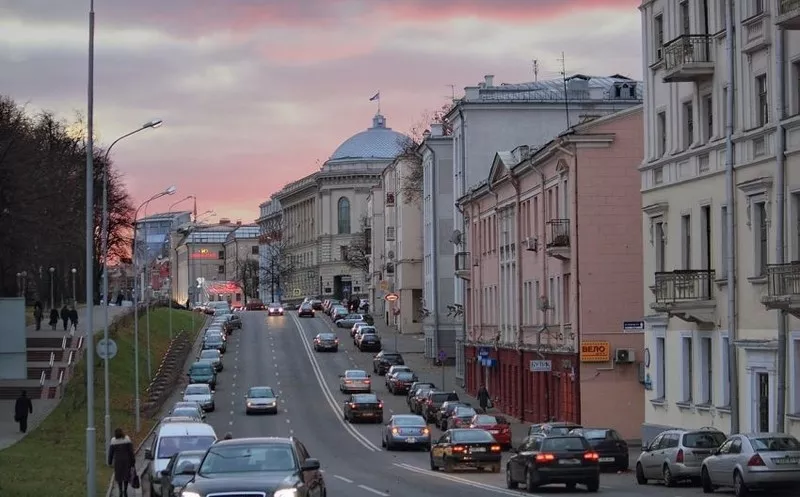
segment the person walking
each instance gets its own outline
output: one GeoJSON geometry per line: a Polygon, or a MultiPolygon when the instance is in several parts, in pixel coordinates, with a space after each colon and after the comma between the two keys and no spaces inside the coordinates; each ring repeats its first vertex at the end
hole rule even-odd
{"type": "Polygon", "coordinates": [[[44,316],[43,311],[43,307],[40,301],[36,301],[34,305],[33,314],[35,322],[35,327],[36,331],[41,331],[41,324],[44,316]]]}
{"type": "Polygon", "coordinates": [[[63,330],[67,332],[69,321],[70,313],[68,308],[65,304],[61,309],[60,314],[61,319],[63,323],[63,330]]]}
{"type": "Polygon", "coordinates": [[[114,437],[111,441],[108,453],[108,465],[114,467],[114,478],[117,484],[119,492],[119,497],[128,497],[128,487],[131,480],[131,473],[135,471],[135,455],[131,439],[125,434],[121,428],[115,428],[114,437]]]}
{"type": "Polygon", "coordinates": [[[491,403],[491,399],[488,390],[484,384],[481,385],[478,391],[477,396],[481,410],[486,413],[488,409],[492,407],[491,403]]]}
{"type": "Polygon", "coordinates": [[[49,323],[53,331],[56,331],[58,325],[59,319],[60,318],[58,310],[54,309],[51,309],[50,314],[49,323]]]}
{"type": "Polygon", "coordinates": [[[23,434],[27,432],[28,422],[28,416],[33,413],[33,408],[31,399],[27,397],[27,392],[23,390],[20,395],[16,400],[15,407],[15,412],[14,419],[18,422],[20,431],[23,434]]]}
{"type": "Polygon", "coordinates": [[[76,332],[77,330],[78,322],[79,318],[77,310],[74,306],[69,310],[69,317],[70,325],[76,332]]]}

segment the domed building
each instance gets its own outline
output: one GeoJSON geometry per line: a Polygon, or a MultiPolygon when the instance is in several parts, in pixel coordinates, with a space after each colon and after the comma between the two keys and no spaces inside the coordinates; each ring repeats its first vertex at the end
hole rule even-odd
{"type": "Polygon", "coordinates": [[[347,256],[352,242],[368,244],[370,239],[366,207],[371,188],[380,181],[382,171],[401,154],[411,139],[407,136],[387,127],[385,116],[378,114],[372,118],[372,126],[348,138],[333,153],[319,171],[287,185],[261,206],[261,215],[257,221],[262,229],[262,265],[265,269],[261,284],[261,300],[292,302],[307,296],[320,296],[324,298],[366,297],[368,284],[366,258],[347,256]],[[273,254],[276,260],[270,260],[269,254],[273,254]]]}

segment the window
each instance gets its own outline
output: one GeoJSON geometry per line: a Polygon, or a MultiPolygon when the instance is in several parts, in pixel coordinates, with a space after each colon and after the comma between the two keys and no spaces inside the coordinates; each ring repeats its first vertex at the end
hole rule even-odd
{"type": "Polygon", "coordinates": [[[755,77],[756,103],[756,127],[764,126],[768,123],[769,117],[769,104],[767,78],[766,74],[755,77]]]}
{"type": "Polygon", "coordinates": [[[701,174],[706,173],[710,171],[710,158],[709,154],[705,154],[698,157],[698,173],[701,174]]]}
{"type": "Polygon", "coordinates": [[[691,31],[691,22],[689,4],[688,0],[683,0],[680,5],[681,25],[682,32],[683,35],[689,35],[691,31]]]}
{"type": "Polygon", "coordinates": [[[730,405],[730,382],[729,359],[729,338],[723,335],[720,339],[720,346],[721,365],[720,376],[722,380],[721,382],[720,397],[720,407],[726,407],[730,405]]]}
{"type": "Polygon", "coordinates": [[[710,141],[714,134],[714,121],[713,116],[714,112],[712,95],[708,95],[703,98],[703,102],[705,122],[705,136],[703,137],[705,141],[710,141]]]}
{"type": "Polygon", "coordinates": [[[693,400],[694,371],[693,364],[693,337],[682,337],[682,348],[682,370],[683,376],[681,400],[690,404],[693,400]]]}
{"type": "Polygon", "coordinates": [[[683,215],[681,218],[681,236],[682,266],[683,269],[692,269],[692,257],[691,234],[691,215],[683,215]]]}
{"type": "Polygon", "coordinates": [[[759,15],[764,13],[764,0],[753,0],[753,15],[759,15]]]}
{"type": "Polygon", "coordinates": [[[656,393],[657,399],[665,399],[667,391],[666,388],[666,346],[664,337],[656,337],[656,362],[657,368],[656,393]]]}
{"type": "Polygon", "coordinates": [[[658,150],[657,148],[658,157],[662,157],[666,154],[667,142],[667,133],[666,112],[662,111],[657,114],[657,122],[656,128],[658,143],[658,150]]]}
{"type": "Polygon", "coordinates": [[[663,56],[664,30],[663,15],[658,15],[654,17],[654,29],[655,61],[657,62],[662,60],[663,56]]]}
{"type": "Polygon", "coordinates": [[[755,256],[756,261],[755,276],[766,276],[768,260],[768,221],[765,202],[756,202],[753,204],[754,216],[754,233],[756,237],[755,256]]]}
{"type": "Polygon", "coordinates": [[[255,245],[251,247],[251,255],[258,255],[259,253],[259,246],[257,245],[255,245]]]}
{"type": "Polygon", "coordinates": [[[665,262],[666,256],[666,240],[665,225],[663,221],[654,223],[654,236],[656,263],[656,272],[664,272],[666,266],[665,262]]]}
{"type": "Polygon", "coordinates": [[[701,236],[701,269],[707,270],[712,269],[712,253],[711,255],[712,239],[711,207],[706,205],[701,207],[701,218],[700,222],[701,236]]]}
{"type": "Polygon", "coordinates": [[[704,337],[700,339],[701,379],[701,385],[699,403],[711,405],[713,401],[713,356],[712,339],[709,337],[704,337]]]}
{"type": "Polygon", "coordinates": [[[348,246],[346,246],[342,245],[341,247],[340,245],[340,260],[345,261],[349,260],[348,259],[348,246]]]}
{"type": "Polygon", "coordinates": [[[694,141],[694,125],[693,104],[690,102],[685,102],[683,105],[684,129],[683,149],[688,149],[694,141]]]}
{"type": "Polygon", "coordinates": [[[395,194],[393,193],[387,193],[386,196],[386,205],[389,206],[394,206],[395,204],[395,194]]]}
{"type": "Polygon", "coordinates": [[[225,258],[225,252],[224,250],[220,250],[219,252],[218,250],[218,259],[220,260],[224,260],[225,258]]]}
{"type": "Polygon", "coordinates": [[[224,274],[225,272],[225,266],[223,265],[219,265],[218,268],[218,274],[224,274]]]}
{"type": "Polygon", "coordinates": [[[338,202],[337,214],[338,216],[338,234],[351,234],[351,222],[350,201],[345,197],[341,197],[338,202]]]}
{"type": "Polygon", "coordinates": [[[719,278],[725,278],[727,275],[728,240],[728,231],[727,210],[727,206],[722,206],[720,210],[720,243],[718,244],[720,247],[720,263],[718,266],[717,274],[719,278]]]}
{"type": "Polygon", "coordinates": [[[660,166],[653,169],[653,184],[655,185],[659,185],[663,183],[663,168],[664,167],[660,166]]]}
{"type": "Polygon", "coordinates": [[[386,240],[389,241],[394,241],[395,239],[395,227],[386,227],[386,240]]]}

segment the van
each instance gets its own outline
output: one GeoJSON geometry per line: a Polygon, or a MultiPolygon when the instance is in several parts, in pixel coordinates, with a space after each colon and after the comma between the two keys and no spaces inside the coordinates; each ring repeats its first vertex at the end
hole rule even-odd
{"type": "Polygon", "coordinates": [[[171,423],[161,424],[157,430],[151,446],[145,450],[145,458],[147,466],[145,472],[150,485],[150,495],[161,497],[168,497],[162,494],[162,471],[166,469],[171,457],[179,452],[191,450],[206,450],[217,441],[217,436],[213,428],[208,424],[196,422],[180,423],[171,423]]]}
{"type": "Polygon", "coordinates": [[[194,384],[200,383],[209,385],[212,390],[216,388],[217,378],[217,374],[214,367],[210,362],[202,361],[197,361],[191,365],[188,373],[189,383],[194,384]]]}

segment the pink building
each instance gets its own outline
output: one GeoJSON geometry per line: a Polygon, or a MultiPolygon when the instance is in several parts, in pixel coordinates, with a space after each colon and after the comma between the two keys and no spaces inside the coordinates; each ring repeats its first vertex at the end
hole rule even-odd
{"type": "Polygon", "coordinates": [[[467,250],[456,255],[456,276],[469,281],[466,317],[468,326],[465,353],[467,387],[473,393],[484,382],[501,410],[530,422],[540,422],[551,419],[582,422],[585,426],[614,427],[626,438],[637,438],[643,418],[643,386],[640,382],[640,362],[644,359],[641,319],[643,277],[640,178],[638,169],[643,157],[643,114],[640,106],[578,125],[537,150],[524,147],[497,153],[488,179],[458,201],[468,219],[467,250]]]}

